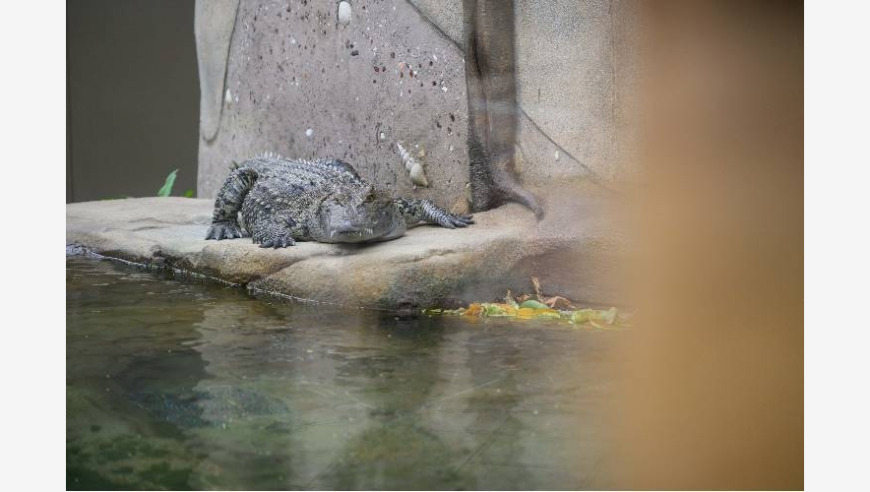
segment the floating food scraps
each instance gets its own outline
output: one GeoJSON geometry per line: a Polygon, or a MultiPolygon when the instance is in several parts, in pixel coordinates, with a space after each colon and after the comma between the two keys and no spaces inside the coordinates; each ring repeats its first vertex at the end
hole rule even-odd
{"type": "Polygon", "coordinates": [[[553,296],[545,299],[544,303],[549,307],[555,309],[570,309],[574,307],[570,300],[560,296],[553,296]]]}
{"type": "Polygon", "coordinates": [[[610,329],[618,326],[618,314],[616,308],[612,308],[605,310],[586,308],[573,310],[555,310],[536,300],[526,300],[522,304],[512,303],[472,303],[468,307],[451,310],[441,309],[430,309],[424,310],[424,314],[431,315],[452,315],[475,318],[494,317],[516,318],[525,320],[538,319],[545,319],[565,321],[575,325],[586,325],[603,329],[610,329]]]}
{"type": "Polygon", "coordinates": [[[539,280],[533,277],[532,282],[535,294],[524,294],[514,297],[509,289],[502,302],[486,303],[473,303],[464,308],[454,309],[427,309],[422,312],[428,315],[451,315],[475,318],[494,317],[515,318],[524,320],[539,319],[547,319],[568,322],[576,326],[585,326],[603,329],[609,329],[624,326],[615,306],[608,309],[578,308],[569,299],[559,296],[547,296],[542,294],[539,280]]]}
{"type": "Polygon", "coordinates": [[[537,295],[540,299],[541,293],[541,287],[539,279],[536,277],[532,277],[531,280],[535,291],[536,297],[537,295]]]}

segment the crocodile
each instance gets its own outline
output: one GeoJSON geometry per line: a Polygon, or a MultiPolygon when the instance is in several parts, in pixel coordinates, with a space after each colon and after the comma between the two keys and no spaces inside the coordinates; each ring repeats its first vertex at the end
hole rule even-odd
{"type": "Polygon", "coordinates": [[[545,213],[534,196],[518,183],[515,153],[518,122],[517,86],[514,7],[513,0],[463,0],[463,26],[465,41],[465,66],[468,112],[468,132],[467,137],[469,161],[472,211],[490,210],[509,202],[517,202],[531,209],[540,220],[545,213]]]}
{"type": "Polygon", "coordinates": [[[408,228],[424,224],[432,224],[447,228],[462,228],[474,223],[472,215],[453,215],[431,201],[411,198],[394,198],[387,192],[365,181],[350,164],[340,160],[328,158],[290,160],[275,154],[263,154],[245,162],[233,169],[216,197],[212,223],[205,238],[217,240],[248,237],[263,248],[281,248],[294,245],[296,241],[313,241],[327,243],[369,243],[391,240],[402,236],[408,228]]]}

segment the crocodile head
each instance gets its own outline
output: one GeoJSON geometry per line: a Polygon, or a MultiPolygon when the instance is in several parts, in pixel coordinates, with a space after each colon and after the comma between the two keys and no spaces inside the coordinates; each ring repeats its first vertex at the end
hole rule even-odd
{"type": "Polygon", "coordinates": [[[404,219],[394,205],[392,198],[384,192],[370,185],[359,187],[343,187],[336,190],[321,202],[317,210],[314,227],[309,230],[313,240],[329,243],[359,243],[383,241],[396,238],[404,234],[406,227],[404,219]]]}

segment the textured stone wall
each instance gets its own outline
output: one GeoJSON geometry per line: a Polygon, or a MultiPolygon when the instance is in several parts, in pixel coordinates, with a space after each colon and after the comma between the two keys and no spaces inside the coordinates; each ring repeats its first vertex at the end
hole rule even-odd
{"type": "MultiPolygon", "coordinates": [[[[632,115],[629,107],[636,71],[634,59],[635,2],[623,0],[515,0],[518,103],[520,110],[518,144],[524,181],[533,184],[545,184],[553,180],[592,175],[604,181],[619,179],[626,171],[626,156],[620,150],[628,150],[628,144],[619,141],[631,139],[632,115]]],[[[411,0],[421,12],[462,49],[463,35],[462,0],[411,0]]]]}
{"type": "MultiPolygon", "coordinates": [[[[196,19],[201,71],[203,75],[204,54],[220,60],[220,39],[203,40],[205,33],[221,33],[229,15],[234,17],[224,81],[217,76],[203,76],[203,118],[199,162],[199,196],[214,196],[232,161],[241,161],[261,151],[274,151],[290,157],[334,156],[353,163],[363,176],[403,194],[434,199],[446,207],[460,207],[468,195],[467,109],[462,38],[461,0],[354,0],[349,3],[350,16],[339,21],[339,2],[331,0],[287,1],[243,0],[239,2],[223,0],[224,10],[196,19]],[[423,162],[430,188],[414,187],[395,149],[398,141],[423,162]],[[204,95],[211,94],[210,106],[204,95]]],[[[616,157],[619,90],[616,75],[621,54],[614,49],[625,2],[516,0],[520,120],[518,141],[521,179],[532,186],[563,179],[589,176],[610,181],[620,175],[620,158],[616,157]]]]}

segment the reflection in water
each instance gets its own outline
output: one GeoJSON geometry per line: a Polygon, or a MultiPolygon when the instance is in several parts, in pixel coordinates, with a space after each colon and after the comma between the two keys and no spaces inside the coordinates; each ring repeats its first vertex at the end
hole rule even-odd
{"type": "Polygon", "coordinates": [[[67,266],[67,484],[69,488],[432,489],[605,488],[610,480],[600,472],[608,438],[604,407],[609,403],[611,371],[605,361],[618,333],[577,331],[557,325],[530,325],[504,321],[470,322],[454,319],[398,320],[382,314],[252,299],[235,290],[211,285],[187,284],[99,261],[71,257],[67,266]]]}

